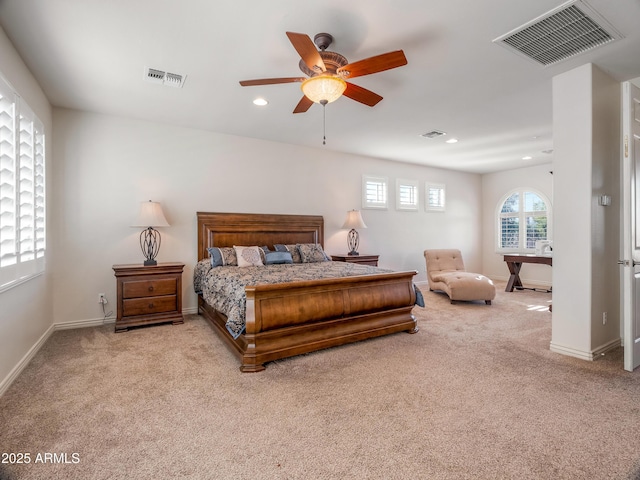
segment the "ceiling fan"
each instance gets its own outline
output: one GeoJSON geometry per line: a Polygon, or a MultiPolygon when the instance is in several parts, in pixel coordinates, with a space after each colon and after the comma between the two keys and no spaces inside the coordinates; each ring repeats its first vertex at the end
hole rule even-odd
{"type": "Polygon", "coordinates": [[[361,103],[373,107],[384,97],[345,80],[380,72],[406,65],[407,60],[402,50],[393,51],[351,63],[343,56],[337,53],[326,50],[333,41],[333,37],[327,33],[320,33],[315,35],[313,43],[308,35],[300,33],[286,32],[287,36],[300,57],[299,68],[308,77],[293,77],[261,79],[240,81],[241,86],[252,86],[300,82],[304,95],[293,111],[294,114],[306,112],[314,102],[325,105],[336,100],[342,95],[361,103]]]}

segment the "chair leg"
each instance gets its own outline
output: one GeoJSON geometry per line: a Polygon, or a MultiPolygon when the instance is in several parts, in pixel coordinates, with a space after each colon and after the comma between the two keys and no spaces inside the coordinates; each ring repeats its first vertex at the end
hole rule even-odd
{"type": "Polygon", "coordinates": [[[491,305],[491,300],[485,300],[485,302],[487,305],[491,305]]]}

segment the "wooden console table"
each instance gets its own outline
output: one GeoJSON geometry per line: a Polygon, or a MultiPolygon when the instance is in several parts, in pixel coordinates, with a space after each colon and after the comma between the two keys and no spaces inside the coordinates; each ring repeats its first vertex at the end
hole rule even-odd
{"type": "Polygon", "coordinates": [[[520,254],[506,254],[504,257],[504,261],[506,262],[510,272],[510,276],[505,291],[508,292],[512,292],[515,288],[522,289],[524,288],[520,279],[519,274],[523,263],[544,264],[552,266],[552,256],[544,256],[520,254]]]}

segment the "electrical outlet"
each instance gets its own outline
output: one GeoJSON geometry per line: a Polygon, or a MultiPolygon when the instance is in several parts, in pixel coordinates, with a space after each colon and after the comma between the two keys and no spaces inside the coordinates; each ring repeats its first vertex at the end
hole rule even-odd
{"type": "Polygon", "coordinates": [[[106,297],[104,293],[100,293],[99,296],[98,303],[101,304],[106,304],[108,303],[106,297]]]}
{"type": "Polygon", "coordinates": [[[603,325],[606,325],[607,321],[607,312],[603,312],[603,313],[602,317],[603,325]]]}

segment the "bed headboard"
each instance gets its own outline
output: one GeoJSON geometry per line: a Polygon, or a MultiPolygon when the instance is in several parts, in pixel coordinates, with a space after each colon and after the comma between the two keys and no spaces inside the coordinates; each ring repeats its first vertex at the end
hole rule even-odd
{"type": "Polygon", "coordinates": [[[273,249],[273,244],[320,243],[324,248],[324,221],[322,216],[310,215],[255,214],[197,212],[198,236],[198,260],[208,258],[207,247],[229,247],[235,245],[250,246],[254,245],[261,246],[266,245],[273,249]]]}

